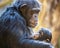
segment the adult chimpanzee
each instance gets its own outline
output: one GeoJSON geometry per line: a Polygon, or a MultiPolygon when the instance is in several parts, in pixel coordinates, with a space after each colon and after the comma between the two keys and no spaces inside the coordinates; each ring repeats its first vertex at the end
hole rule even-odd
{"type": "Polygon", "coordinates": [[[43,37],[40,39],[40,34],[41,34],[41,31],[39,31],[39,35],[38,35],[39,36],[37,40],[34,38],[35,35],[34,36],[30,29],[33,28],[37,25],[37,21],[38,21],[38,14],[40,10],[40,7],[41,7],[40,3],[38,2],[38,0],[17,0],[16,3],[14,3],[12,7],[7,8],[7,10],[2,14],[2,16],[0,17],[0,48],[53,48],[53,46],[51,44],[44,41],[43,40],[49,39],[49,40],[52,38],[50,36],[52,34],[48,33],[50,31],[46,32],[48,30],[42,29],[42,35],[43,35],[43,37]],[[43,39],[43,37],[47,37],[47,38],[43,39]],[[47,36],[44,36],[44,35],[47,35],[47,36]],[[46,34],[47,32],[48,34],[46,34]],[[49,36],[48,38],[47,36],[49,36]],[[49,39],[49,37],[51,38],[49,39]],[[45,32],[46,32],[46,33],[45,32]],[[38,39],[39,39],[39,40],[38,39]],[[42,39],[42,40],[41,39],[42,39]],[[40,40],[41,40],[41,41],[40,40]]]}

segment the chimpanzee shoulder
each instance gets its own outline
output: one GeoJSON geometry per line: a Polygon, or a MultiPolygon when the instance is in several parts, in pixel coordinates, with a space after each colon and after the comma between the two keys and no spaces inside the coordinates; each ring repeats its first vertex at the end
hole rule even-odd
{"type": "MultiPolygon", "coordinates": [[[[20,24],[24,27],[25,25],[25,20],[14,7],[11,7],[7,8],[5,12],[1,15],[0,20],[0,26],[3,28],[7,29],[9,27],[14,25],[15,23],[20,24]]],[[[3,30],[3,29],[2,28],[2,30],[3,30]]]]}
{"type": "Polygon", "coordinates": [[[9,17],[12,22],[15,18],[16,22],[18,20],[22,22],[24,23],[22,24],[25,24],[25,20],[24,19],[14,7],[10,7],[8,8],[7,8],[5,12],[2,14],[0,18],[2,18],[0,20],[3,19],[1,20],[5,21],[5,19],[9,19],[9,17]]]}

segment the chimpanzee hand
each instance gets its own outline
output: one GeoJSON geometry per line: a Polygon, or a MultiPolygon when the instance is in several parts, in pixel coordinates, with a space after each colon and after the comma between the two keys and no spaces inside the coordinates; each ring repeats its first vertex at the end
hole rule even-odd
{"type": "Polygon", "coordinates": [[[38,40],[49,42],[51,42],[52,36],[52,35],[51,31],[45,28],[41,28],[39,31],[39,36],[38,40]]]}

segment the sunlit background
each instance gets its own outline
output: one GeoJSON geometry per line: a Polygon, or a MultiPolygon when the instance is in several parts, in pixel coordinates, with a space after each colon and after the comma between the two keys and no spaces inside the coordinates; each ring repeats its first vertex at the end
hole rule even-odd
{"type": "MultiPolygon", "coordinates": [[[[52,43],[55,47],[56,48],[60,48],[60,36],[59,38],[60,34],[60,0],[39,0],[42,4],[42,9],[40,13],[39,14],[39,20],[38,25],[35,29],[34,27],[34,31],[38,31],[41,27],[45,27],[51,29],[53,37],[52,40],[51,44],[52,43]]],[[[0,17],[1,15],[4,11],[6,8],[7,7],[11,5],[15,0],[0,0],[0,17]]]]}

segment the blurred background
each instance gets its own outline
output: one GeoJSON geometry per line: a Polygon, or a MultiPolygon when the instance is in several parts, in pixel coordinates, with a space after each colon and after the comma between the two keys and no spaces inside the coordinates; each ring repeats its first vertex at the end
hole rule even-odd
{"type": "MultiPolygon", "coordinates": [[[[40,13],[39,14],[39,21],[37,27],[32,30],[37,31],[42,27],[45,27],[51,29],[52,33],[52,37],[53,35],[51,43],[56,47],[54,48],[60,48],[60,0],[39,0],[42,4],[42,8],[40,13]]],[[[6,8],[12,5],[12,2],[13,4],[15,0],[0,0],[0,17],[1,15],[5,10],[6,8]]]]}

